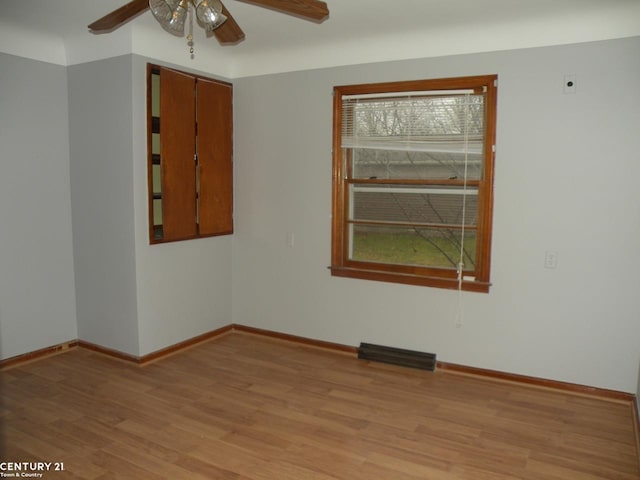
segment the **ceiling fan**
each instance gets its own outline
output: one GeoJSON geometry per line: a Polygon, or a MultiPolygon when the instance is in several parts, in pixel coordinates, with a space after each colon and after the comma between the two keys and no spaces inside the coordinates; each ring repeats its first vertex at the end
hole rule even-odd
{"type": "MultiPolygon", "coordinates": [[[[190,6],[193,6],[198,23],[209,32],[212,32],[221,44],[236,44],[245,38],[245,34],[220,0],[133,0],[87,26],[93,33],[110,32],[149,8],[163,27],[174,33],[183,34],[185,22],[190,6]]],[[[240,0],[249,3],[313,21],[323,21],[329,14],[326,2],[319,0],[240,0]]]]}

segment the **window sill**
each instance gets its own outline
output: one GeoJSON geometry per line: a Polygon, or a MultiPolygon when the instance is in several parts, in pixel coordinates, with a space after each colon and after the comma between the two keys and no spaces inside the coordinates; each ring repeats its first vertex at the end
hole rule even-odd
{"type": "MultiPolygon", "coordinates": [[[[402,273],[373,270],[368,270],[340,267],[330,267],[332,276],[345,277],[412,285],[457,290],[459,289],[459,283],[457,279],[419,275],[406,274],[402,273]]],[[[476,281],[463,281],[461,287],[463,291],[468,291],[482,293],[489,293],[491,283],[476,281]]]]}

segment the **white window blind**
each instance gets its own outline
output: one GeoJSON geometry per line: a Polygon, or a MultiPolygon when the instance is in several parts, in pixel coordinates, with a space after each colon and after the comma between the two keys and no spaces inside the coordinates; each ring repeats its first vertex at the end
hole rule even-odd
{"type": "Polygon", "coordinates": [[[482,155],[484,135],[484,95],[465,90],[456,91],[412,92],[399,95],[371,95],[343,96],[342,121],[342,147],[386,150],[428,152],[438,154],[451,154],[482,155]]]}

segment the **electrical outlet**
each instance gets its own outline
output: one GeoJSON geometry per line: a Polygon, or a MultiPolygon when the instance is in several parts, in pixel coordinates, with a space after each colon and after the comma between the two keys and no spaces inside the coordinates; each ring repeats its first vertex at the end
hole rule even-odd
{"type": "Polygon", "coordinates": [[[294,247],[295,243],[295,236],[293,232],[287,232],[286,237],[286,242],[287,246],[291,248],[294,247]]]}
{"type": "Polygon", "coordinates": [[[548,269],[553,269],[557,268],[558,256],[557,252],[553,251],[546,251],[545,254],[544,267],[548,269]]]}

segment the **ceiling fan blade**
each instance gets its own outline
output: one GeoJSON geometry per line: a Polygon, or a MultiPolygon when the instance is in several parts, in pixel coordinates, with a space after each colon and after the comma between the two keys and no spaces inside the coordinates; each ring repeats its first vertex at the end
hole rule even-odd
{"type": "Polygon", "coordinates": [[[223,4],[223,10],[222,12],[228,19],[219,27],[214,30],[213,33],[217,39],[222,44],[234,44],[239,42],[245,38],[245,34],[226,7],[223,4]]]}
{"type": "Polygon", "coordinates": [[[107,31],[115,29],[141,12],[149,8],[148,0],[132,0],[132,1],[115,10],[92,23],[87,27],[94,32],[107,31]]]}
{"type": "Polygon", "coordinates": [[[312,20],[320,21],[325,19],[329,15],[329,11],[327,5],[324,1],[316,0],[240,0],[245,2],[272,9],[282,12],[312,20]]]}

